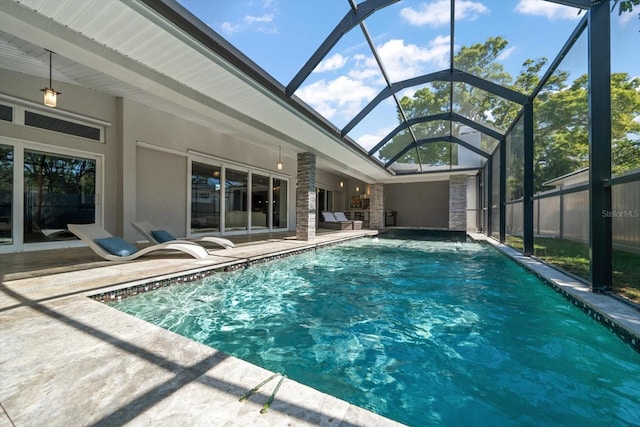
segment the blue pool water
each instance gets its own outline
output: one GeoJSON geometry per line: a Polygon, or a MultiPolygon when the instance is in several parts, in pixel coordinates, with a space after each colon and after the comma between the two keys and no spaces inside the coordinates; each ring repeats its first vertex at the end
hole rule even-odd
{"type": "Polygon", "coordinates": [[[167,287],[112,304],[116,308],[363,407],[412,426],[442,425],[543,426],[623,426],[640,424],[640,355],[549,287],[492,248],[480,244],[389,239],[361,239],[233,272],[216,274],[198,282],[167,287]]]}

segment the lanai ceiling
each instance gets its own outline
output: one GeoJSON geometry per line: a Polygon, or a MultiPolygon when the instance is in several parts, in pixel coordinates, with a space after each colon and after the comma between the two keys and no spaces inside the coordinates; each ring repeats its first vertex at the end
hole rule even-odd
{"type": "MultiPolygon", "coordinates": [[[[206,17],[198,17],[179,2],[172,0],[3,0],[0,7],[0,68],[48,78],[48,49],[56,52],[53,78],[138,102],[251,142],[276,147],[281,145],[290,153],[312,151],[318,155],[319,166],[369,181],[421,180],[460,170],[477,171],[510,124],[497,120],[486,106],[489,100],[518,109],[530,96],[515,89],[509,81],[472,62],[458,61],[461,47],[485,43],[489,37],[516,38],[531,59],[540,56],[536,47],[545,42],[545,52],[558,53],[581,20],[580,7],[587,7],[588,0],[538,0],[561,9],[563,14],[576,17],[564,22],[564,38],[546,42],[530,19],[519,23],[495,21],[495,32],[486,34],[473,28],[476,18],[491,19],[491,10],[511,10],[517,20],[517,6],[537,1],[515,0],[362,0],[334,0],[338,10],[325,24],[325,34],[299,35],[318,41],[316,51],[294,53],[301,60],[299,68],[271,74],[205,24],[206,17]],[[355,45],[358,50],[352,54],[365,65],[360,71],[369,75],[366,95],[349,104],[350,108],[338,116],[328,106],[325,110],[314,95],[330,90],[316,71],[355,45]],[[425,30],[415,29],[403,43],[414,47],[413,54],[400,57],[389,55],[388,45],[398,42],[398,32],[408,23],[399,17],[433,7],[446,8],[447,20],[425,30]],[[400,100],[420,90],[437,95],[429,107],[413,108],[400,100]],[[429,60],[429,52],[440,52],[436,60],[429,60]]],[[[336,80],[352,79],[353,69],[333,72],[336,80]]],[[[280,46],[273,46],[278,55],[290,55],[280,46]]],[[[293,0],[283,6],[295,7],[293,0]]]]}

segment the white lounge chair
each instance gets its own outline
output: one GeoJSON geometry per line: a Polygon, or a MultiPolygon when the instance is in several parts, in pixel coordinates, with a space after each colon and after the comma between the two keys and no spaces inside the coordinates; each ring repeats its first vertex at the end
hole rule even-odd
{"type": "Polygon", "coordinates": [[[68,229],[90,247],[96,254],[105,259],[111,261],[130,261],[150,253],[162,250],[170,250],[183,252],[197,258],[206,258],[209,252],[204,248],[198,245],[185,242],[171,242],[153,245],[140,249],[126,241],[118,237],[113,236],[101,227],[95,224],[68,224],[68,229]]]}
{"type": "Polygon", "coordinates": [[[324,221],[319,223],[319,227],[323,228],[341,230],[346,230],[353,229],[353,224],[351,220],[343,221],[338,221],[332,213],[323,211],[321,213],[323,217],[324,221]]]}
{"type": "Polygon", "coordinates": [[[193,243],[203,243],[205,242],[217,244],[225,248],[230,248],[234,247],[234,243],[227,239],[211,236],[204,236],[193,238],[177,238],[173,236],[168,232],[153,225],[147,221],[142,221],[138,222],[133,222],[130,224],[148,240],[153,243],[164,243],[172,241],[188,242],[193,243]]]}

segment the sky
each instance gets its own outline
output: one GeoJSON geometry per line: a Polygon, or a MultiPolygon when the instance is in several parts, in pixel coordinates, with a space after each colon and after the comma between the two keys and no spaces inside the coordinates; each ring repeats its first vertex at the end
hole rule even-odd
{"type": "MultiPolygon", "coordinates": [[[[349,0],[177,0],[185,7],[281,83],[286,86],[350,9],[349,0]]],[[[485,42],[489,37],[501,36],[510,42],[497,60],[515,79],[525,60],[545,57],[552,61],[585,13],[576,9],[541,0],[456,0],[454,53],[464,46],[485,42]]],[[[449,0],[403,0],[375,12],[364,23],[377,50],[389,81],[395,82],[448,68],[451,38],[449,0]]],[[[385,76],[381,73],[360,28],[355,27],[340,40],[295,93],[299,97],[339,128],[343,128],[360,110],[386,86],[385,76]]],[[[640,22],[637,11],[618,16],[617,10],[612,13],[612,70],[628,72],[631,76],[640,76],[640,22]]],[[[347,135],[368,150],[397,125],[395,102],[391,98],[381,104],[347,135]]],[[[570,71],[572,79],[586,73],[587,47],[585,33],[560,67],[570,71]]],[[[410,96],[417,88],[413,87],[400,94],[410,96]]]]}

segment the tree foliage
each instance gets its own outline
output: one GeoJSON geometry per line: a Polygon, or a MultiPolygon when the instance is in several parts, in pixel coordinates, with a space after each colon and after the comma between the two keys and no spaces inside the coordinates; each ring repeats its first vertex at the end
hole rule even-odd
{"type": "MultiPolygon", "coordinates": [[[[553,73],[534,100],[534,171],[536,192],[544,190],[542,183],[588,165],[589,134],[588,107],[588,75],[574,76],[568,71],[561,68],[553,73]]],[[[417,90],[411,97],[402,98],[400,103],[408,118],[424,117],[452,110],[470,119],[502,131],[509,129],[522,107],[464,83],[436,82],[417,90]]],[[[626,73],[611,73],[612,119],[611,140],[613,173],[620,173],[640,167],[640,78],[632,78],[626,73]]],[[[513,79],[496,59],[509,43],[501,37],[494,37],[484,42],[460,49],[453,61],[457,68],[527,95],[531,94],[538,85],[547,64],[547,58],[529,59],[524,62],[518,76],[513,79]]],[[[397,136],[380,151],[380,158],[389,160],[409,144],[413,147],[397,161],[430,165],[456,164],[456,145],[443,142],[415,146],[408,130],[397,136]]],[[[509,140],[509,167],[512,195],[518,196],[522,182],[522,140],[516,124],[509,140]]],[[[411,128],[417,139],[449,135],[458,136],[461,125],[440,120],[419,124],[411,128]]],[[[488,144],[485,137],[482,147],[486,149],[488,144]]]]}

